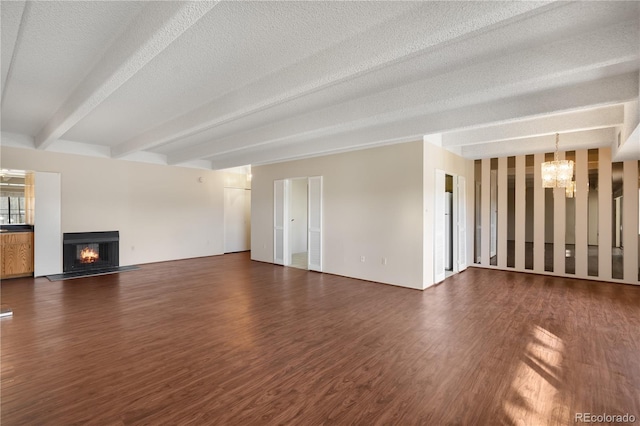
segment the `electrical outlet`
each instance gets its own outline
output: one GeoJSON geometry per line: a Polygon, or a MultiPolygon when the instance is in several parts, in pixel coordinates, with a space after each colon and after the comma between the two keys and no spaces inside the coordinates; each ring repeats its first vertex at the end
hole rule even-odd
{"type": "Polygon", "coordinates": [[[387,263],[387,259],[386,257],[382,257],[381,261],[382,265],[386,265],[387,263]]]}
{"type": "Polygon", "coordinates": [[[365,261],[365,256],[361,256],[360,259],[360,261],[364,263],[365,261]]]}

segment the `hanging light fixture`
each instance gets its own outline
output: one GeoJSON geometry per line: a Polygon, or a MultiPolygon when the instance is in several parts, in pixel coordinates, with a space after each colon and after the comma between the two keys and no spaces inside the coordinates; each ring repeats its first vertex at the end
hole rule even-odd
{"type": "Polygon", "coordinates": [[[570,186],[573,178],[574,162],[569,160],[559,160],[558,157],[559,133],[556,133],[554,161],[550,161],[542,163],[541,170],[542,184],[543,188],[566,188],[570,186]]]}
{"type": "Polygon", "coordinates": [[[569,185],[565,188],[565,192],[566,198],[573,198],[575,197],[576,189],[576,182],[572,180],[569,185]]]}

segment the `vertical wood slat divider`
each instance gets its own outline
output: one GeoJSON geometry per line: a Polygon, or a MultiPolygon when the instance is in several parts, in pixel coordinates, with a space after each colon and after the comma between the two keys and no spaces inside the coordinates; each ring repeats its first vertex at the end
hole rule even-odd
{"type": "Polygon", "coordinates": [[[599,277],[607,280],[612,278],[612,234],[611,230],[612,212],[612,173],[611,152],[610,148],[600,148],[598,160],[599,164],[598,189],[598,257],[599,261],[598,272],[599,277]]]}
{"type": "Polygon", "coordinates": [[[541,169],[541,164],[544,162],[545,154],[534,154],[534,207],[533,205],[534,213],[534,237],[533,235],[534,265],[533,270],[540,273],[544,273],[545,237],[545,197],[544,188],[542,188],[541,169]]]}
{"type": "Polygon", "coordinates": [[[490,266],[490,182],[490,159],[484,158],[481,163],[482,176],[481,181],[482,190],[481,197],[481,264],[484,266],[490,266]]]}
{"type": "MultiPolygon", "coordinates": [[[[553,272],[556,274],[564,274],[565,270],[566,250],[565,246],[566,232],[566,193],[565,188],[553,188],[554,202],[554,212],[553,265],[553,272]]],[[[558,160],[565,160],[565,152],[560,152],[558,156],[558,160]]]]}
{"type": "Polygon", "coordinates": [[[515,158],[516,163],[515,178],[515,268],[518,270],[525,270],[525,247],[526,215],[526,158],[523,154],[515,158]]]}
{"type": "Polygon", "coordinates": [[[497,266],[501,268],[507,268],[507,251],[508,229],[508,171],[508,157],[502,157],[498,159],[498,168],[497,185],[498,195],[497,244],[497,266]]]}
{"type": "Polygon", "coordinates": [[[575,221],[575,276],[581,278],[588,278],[588,272],[588,188],[588,150],[578,150],[576,153],[576,162],[575,179],[576,183],[575,204],[575,210],[576,214],[575,221]]]}
{"type": "Polygon", "coordinates": [[[637,283],[638,281],[638,210],[639,207],[638,202],[638,161],[631,160],[623,162],[623,207],[622,228],[624,231],[622,236],[623,252],[623,261],[624,281],[630,283],[637,283]]]}

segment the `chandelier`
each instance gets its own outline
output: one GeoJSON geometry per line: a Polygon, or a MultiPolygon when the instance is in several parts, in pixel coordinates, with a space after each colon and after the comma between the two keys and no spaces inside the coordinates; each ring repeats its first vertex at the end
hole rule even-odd
{"type": "Polygon", "coordinates": [[[573,178],[574,162],[569,160],[559,160],[558,157],[559,133],[556,133],[555,148],[554,161],[550,161],[542,163],[541,170],[542,184],[543,188],[566,188],[570,186],[573,178]]]}
{"type": "Polygon", "coordinates": [[[576,194],[576,182],[572,180],[569,185],[565,188],[565,194],[566,198],[574,198],[576,194]]]}

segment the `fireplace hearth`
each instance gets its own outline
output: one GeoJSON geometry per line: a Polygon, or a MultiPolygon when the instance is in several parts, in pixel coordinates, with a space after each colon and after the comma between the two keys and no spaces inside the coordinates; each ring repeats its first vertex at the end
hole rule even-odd
{"type": "Polygon", "coordinates": [[[72,273],[80,275],[84,272],[90,274],[119,267],[119,231],[101,232],[65,233],[63,236],[63,273],[72,273]]]}

